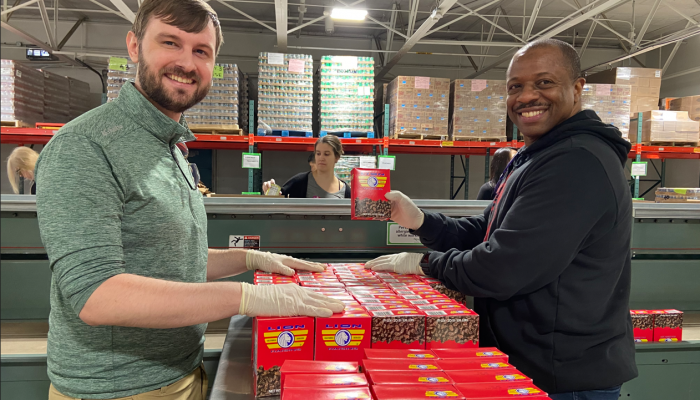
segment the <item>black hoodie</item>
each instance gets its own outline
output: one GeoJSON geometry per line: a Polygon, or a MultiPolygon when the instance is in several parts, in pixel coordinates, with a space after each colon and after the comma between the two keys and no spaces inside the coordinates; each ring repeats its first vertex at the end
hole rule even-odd
{"type": "Polygon", "coordinates": [[[532,378],[537,386],[550,393],[604,389],[619,385],[636,377],[635,351],[629,307],[631,272],[631,246],[632,202],[624,168],[630,146],[615,127],[602,123],[594,111],[581,111],[518,153],[504,173],[503,177],[510,175],[503,185],[500,199],[490,205],[481,216],[457,219],[425,211],[425,222],[415,233],[420,236],[422,243],[432,250],[428,262],[421,264],[425,273],[442,281],[448,287],[475,297],[475,308],[480,316],[480,346],[496,346],[509,355],[512,364],[532,378]]]}

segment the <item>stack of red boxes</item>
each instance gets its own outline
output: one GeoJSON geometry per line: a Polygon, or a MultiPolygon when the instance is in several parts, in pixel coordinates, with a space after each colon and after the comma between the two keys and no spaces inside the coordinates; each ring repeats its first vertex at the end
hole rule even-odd
{"type": "Polygon", "coordinates": [[[682,334],[683,314],[681,311],[673,309],[667,309],[663,310],[630,310],[633,324],[634,340],[637,343],[662,342],[678,342],[682,340],[682,334]]]}
{"type": "Polygon", "coordinates": [[[364,375],[358,372],[358,362],[293,361],[286,361],[281,367],[281,400],[306,400],[310,399],[323,400],[350,399],[371,399],[367,381],[364,375]]]}
{"type": "Polygon", "coordinates": [[[362,362],[362,369],[367,378],[374,400],[412,400],[433,398],[495,400],[514,399],[524,397],[541,400],[548,399],[547,394],[533,384],[531,379],[508,363],[508,356],[495,348],[469,348],[471,349],[400,350],[366,349],[366,358],[362,362]]]}

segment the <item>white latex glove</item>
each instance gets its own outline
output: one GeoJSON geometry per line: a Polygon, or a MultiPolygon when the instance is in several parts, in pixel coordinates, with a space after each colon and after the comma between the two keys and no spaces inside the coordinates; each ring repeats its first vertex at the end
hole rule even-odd
{"type": "Polygon", "coordinates": [[[329,317],[334,313],[340,312],[346,307],[341,301],[333,299],[301,287],[296,284],[254,286],[246,283],[241,283],[242,293],[239,314],[252,317],[259,316],[298,316],[329,317]]]}
{"type": "Polygon", "coordinates": [[[265,194],[270,188],[274,183],[275,185],[275,180],[273,179],[269,180],[271,181],[267,181],[263,183],[262,189],[262,193],[265,194]]]}
{"type": "Polygon", "coordinates": [[[365,263],[365,268],[375,271],[389,271],[401,274],[408,274],[425,275],[419,264],[425,253],[405,253],[392,254],[379,257],[365,263]]]}
{"type": "Polygon", "coordinates": [[[408,229],[417,229],[422,226],[424,219],[424,214],[413,202],[413,201],[401,192],[392,190],[384,196],[385,198],[391,202],[391,220],[408,229]]]}
{"type": "Polygon", "coordinates": [[[249,250],[246,254],[246,266],[248,270],[260,270],[273,273],[277,273],[290,276],[294,274],[294,270],[300,270],[318,272],[323,272],[327,267],[323,264],[307,261],[297,259],[289,256],[253,250],[249,250]]]}

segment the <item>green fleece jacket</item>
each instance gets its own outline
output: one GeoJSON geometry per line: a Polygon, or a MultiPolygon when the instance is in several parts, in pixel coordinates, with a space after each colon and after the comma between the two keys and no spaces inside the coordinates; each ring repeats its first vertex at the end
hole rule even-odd
{"type": "Polygon", "coordinates": [[[183,120],[178,123],[162,114],[131,84],[125,84],[116,100],[95,109],[67,124],[57,133],[42,151],[36,166],[37,210],[41,236],[49,258],[52,276],[48,342],[48,376],[58,391],[71,397],[97,399],[124,397],[157,389],[179,380],[197,368],[202,360],[205,324],[173,329],[148,329],[113,326],[89,326],[78,317],[83,307],[98,286],[111,277],[125,273],[178,282],[205,282],[207,258],[207,221],[203,201],[184,158],[176,146],[177,141],[195,139],[183,120]]]}

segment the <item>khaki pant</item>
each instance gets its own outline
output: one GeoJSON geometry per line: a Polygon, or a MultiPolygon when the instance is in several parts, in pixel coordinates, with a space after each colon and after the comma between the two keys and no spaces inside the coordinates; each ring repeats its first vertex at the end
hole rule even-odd
{"type": "MultiPolygon", "coordinates": [[[[147,392],[113,400],[205,400],[208,387],[208,380],[203,365],[190,374],[178,381],[162,388],[147,392]]],[[[51,400],[88,400],[86,399],[80,399],[66,396],[57,391],[51,384],[48,399],[51,400]]]]}

